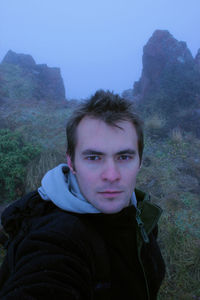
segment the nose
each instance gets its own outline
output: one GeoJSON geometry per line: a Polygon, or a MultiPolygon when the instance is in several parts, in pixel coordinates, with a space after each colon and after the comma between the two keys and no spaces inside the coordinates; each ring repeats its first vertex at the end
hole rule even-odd
{"type": "Polygon", "coordinates": [[[118,181],[120,178],[121,177],[120,172],[118,167],[114,161],[110,161],[106,163],[103,170],[101,175],[102,179],[102,180],[112,182],[118,181]]]}

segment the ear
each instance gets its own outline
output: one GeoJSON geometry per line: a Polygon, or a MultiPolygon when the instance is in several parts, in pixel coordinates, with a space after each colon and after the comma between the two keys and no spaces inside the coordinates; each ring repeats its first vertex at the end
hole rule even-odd
{"type": "Polygon", "coordinates": [[[69,167],[71,172],[74,174],[76,173],[73,167],[73,164],[71,158],[68,153],[66,153],[67,163],[69,167]]]}

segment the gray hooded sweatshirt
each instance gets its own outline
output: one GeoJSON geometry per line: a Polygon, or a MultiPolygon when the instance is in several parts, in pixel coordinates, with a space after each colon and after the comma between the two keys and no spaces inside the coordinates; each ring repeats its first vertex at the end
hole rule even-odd
{"type": "MultiPolygon", "coordinates": [[[[67,164],[61,164],[46,173],[42,180],[42,185],[38,189],[38,191],[43,200],[52,201],[55,205],[63,210],[74,212],[82,214],[83,213],[102,213],[85,199],[81,193],[77,182],[76,177],[70,170],[67,164]],[[63,173],[63,167],[66,170],[63,173]]],[[[131,203],[136,207],[137,203],[135,192],[132,193],[131,199],[131,203]]]]}

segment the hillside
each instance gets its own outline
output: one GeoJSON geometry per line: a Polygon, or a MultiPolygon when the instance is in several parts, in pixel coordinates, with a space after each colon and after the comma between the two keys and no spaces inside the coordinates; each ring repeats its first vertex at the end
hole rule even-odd
{"type": "MultiPolygon", "coordinates": [[[[178,42],[168,31],[158,30],[152,36],[144,47],[143,58],[143,69],[139,81],[134,84],[134,88],[124,92],[124,96],[134,101],[138,110],[143,117],[145,130],[145,147],[143,165],[138,179],[137,186],[155,196],[155,200],[164,210],[160,223],[159,241],[167,266],[166,278],[160,292],[159,300],[188,300],[200,298],[199,280],[200,276],[200,220],[199,216],[200,204],[199,198],[200,192],[200,158],[199,154],[200,144],[200,50],[194,59],[185,42],[178,42]]],[[[45,172],[60,162],[65,162],[65,124],[73,106],[77,102],[62,101],[63,93],[61,88],[62,97],[49,99],[43,96],[34,98],[32,80],[34,76],[21,76],[25,69],[18,63],[13,62],[9,64],[6,59],[0,66],[0,125],[1,133],[0,138],[3,146],[6,136],[8,143],[8,151],[2,148],[1,155],[1,163],[5,163],[5,157],[14,167],[10,168],[5,181],[0,192],[0,203],[4,205],[27,192],[37,188],[45,172]],[[9,177],[15,181],[16,186],[10,186],[9,177]],[[25,94],[26,86],[32,87],[25,94]],[[25,96],[20,98],[20,89],[25,96]],[[16,160],[15,151],[18,155],[16,160]],[[6,81],[7,85],[2,84],[6,81]]],[[[27,75],[35,69],[35,62],[27,56],[27,64],[31,65],[27,75]]],[[[1,178],[5,178],[4,172],[1,178]]]]}
{"type": "Polygon", "coordinates": [[[132,98],[144,120],[145,130],[145,150],[142,170],[138,179],[138,186],[142,189],[149,191],[157,197],[157,202],[164,210],[160,225],[160,242],[167,266],[167,275],[160,293],[159,300],[170,299],[198,299],[200,295],[199,283],[200,269],[200,257],[199,253],[200,237],[200,223],[199,218],[200,202],[199,198],[200,192],[200,158],[199,154],[200,144],[200,50],[194,59],[185,42],[179,42],[166,30],[156,30],[143,49],[143,67],[140,79],[134,83],[134,88],[125,92],[125,96],[132,98]]]}

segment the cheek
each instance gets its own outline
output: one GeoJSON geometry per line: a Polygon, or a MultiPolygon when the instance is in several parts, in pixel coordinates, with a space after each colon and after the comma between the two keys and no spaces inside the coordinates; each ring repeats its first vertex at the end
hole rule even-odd
{"type": "Polygon", "coordinates": [[[84,181],[90,180],[91,182],[93,179],[93,178],[97,177],[98,169],[97,167],[90,165],[89,165],[83,161],[78,160],[76,161],[75,162],[76,174],[84,181]]]}
{"type": "Polygon", "coordinates": [[[77,172],[76,176],[77,180],[80,190],[81,194],[88,200],[93,199],[95,191],[96,183],[97,185],[97,180],[93,179],[95,178],[89,174],[81,173],[83,174],[81,174],[77,172]]]}
{"type": "Polygon", "coordinates": [[[90,172],[88,172],[87,168],[82,168],[77,170],[76,171],[76,176],[79,184],[82,188],[83,189],[89,189],[87,188],[91,189],[94,186],[96,181],[97,181],[95,176],[94,173],[90,172]]]}
{"type": "Polygon", "coordinates": [[[134,169],[134,171],[132,170],[125,172],[124,176],[125,182],[130,183],[131,185],[131,183],[136,181],[136,178],[138,174],[139,170],[139,168],[135,168],[137,169],[134,169]]]}

